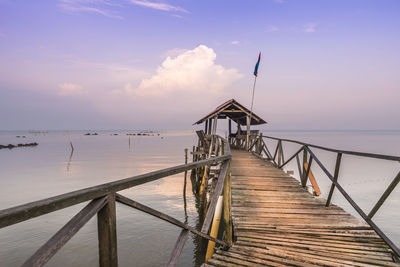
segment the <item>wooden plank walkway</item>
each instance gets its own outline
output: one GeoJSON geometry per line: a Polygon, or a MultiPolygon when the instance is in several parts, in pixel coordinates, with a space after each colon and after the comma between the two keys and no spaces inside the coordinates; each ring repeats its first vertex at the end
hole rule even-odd
{"type": "Polygon", "coordinates": [[[232,187],[232,216],[236,240],[234,244],[228,251],[218,250],[204,266],[400,266],[394,263],[390,252],[383,240],[372,231],[368,225],[360,221],[335,205],[326,208],[324,201],[315,198],[300,186],[299,182],[271,164],[245,151],[232,150],[231,177],[232,187]]]}

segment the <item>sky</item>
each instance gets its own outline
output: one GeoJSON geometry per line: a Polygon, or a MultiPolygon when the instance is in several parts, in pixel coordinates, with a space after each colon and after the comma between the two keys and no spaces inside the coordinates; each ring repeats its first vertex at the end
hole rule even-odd
{"type": "Polygon", "coordinates": [[[36,1],[0,0],[0,130],[14,130],[135,129],[191,129],[193,123],[227,100],[232,98],[249,107],[254,79],[253,72],[258,53],[262,53],[255,93],[254,112],[268,122],[264,129],[320,130],[400,130],[400,0],[253,0],[210,1],[178,0],[40,0],[36,1]]]}

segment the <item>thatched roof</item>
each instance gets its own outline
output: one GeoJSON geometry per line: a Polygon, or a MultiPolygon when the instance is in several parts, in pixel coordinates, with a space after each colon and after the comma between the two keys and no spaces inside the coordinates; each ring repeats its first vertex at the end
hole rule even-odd
{"type": "Polygon", "coordinates": [[[219,106],[213,111],[209,114],[203,118],[193,124],[200,124],[213,117],[218,115],[218,118],[225,118],[227,117],[231,119],[235,122],[241,125],[247,125],[246,117],[251,115],[251,125],[258,125],[268,123],[255,114],[250,112],[251,111],[233,99],[232,99],[219,106]]]}

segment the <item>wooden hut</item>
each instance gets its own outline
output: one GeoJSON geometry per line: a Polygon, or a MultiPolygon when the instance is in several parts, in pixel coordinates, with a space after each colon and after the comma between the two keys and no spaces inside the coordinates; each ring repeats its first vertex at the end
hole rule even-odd
{"type": "Polygon", "coordinates": [[[234,99],[230,99],[216,108],[215,110],[210,113],[193,124],[194,125],[205,123],[204,131],[199,131],[197,132],[200,138],[203,134],[205,139],[210,139],[210,136],[216,133],[217,119],[229,119],[229,140],[232,145],[248,147],[251,142],[259,133],[259,131],[251,131],[250,126],[253,125],[257,125],[266,124],[267,122],[245,107],[238,102],[234,99]],[[237,129],[236,133],[232,132],[232,121],[237,124],[237,129]],[[247,126],[247,130],[242,130],[241,126],[247,126]]]}

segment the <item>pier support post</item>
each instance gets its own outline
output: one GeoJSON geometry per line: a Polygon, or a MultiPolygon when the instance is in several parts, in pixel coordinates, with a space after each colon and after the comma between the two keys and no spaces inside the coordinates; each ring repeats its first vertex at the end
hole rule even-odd
{"type": "Polygon", "coordinates": [[[99,211],[97,216],[98,222],[98,231],[99,253],[99,267],[114,267],[118,266],[117,248],[116,225],[115,194],[109,194],[107,197],[107,204],[99,211]]]}

